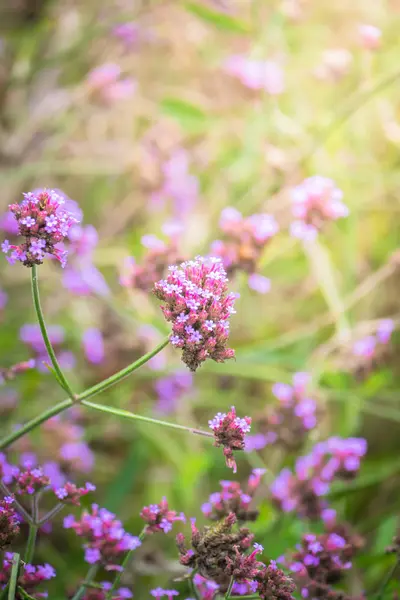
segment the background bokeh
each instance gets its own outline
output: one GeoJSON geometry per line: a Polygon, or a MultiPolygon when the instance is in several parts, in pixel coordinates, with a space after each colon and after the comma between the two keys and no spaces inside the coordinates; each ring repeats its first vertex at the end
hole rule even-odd
{"type": "MultiPolygon", "coordinates": [[[[394,534],[400,502],[400,428],[398,332],[372,361],[353,353],[354,342],[374,333],[381,318],[400,323],[399,275],[400,141],[399,1],[235,0],[41,1],[17,0],[0,7],[0,209],[4,215],[8,204],[20,200],[22,192],[41,187],[59,188],[83,210],[83,225],[92,224],[100,236],[91,261],[105,279],[89,293],[75,293],[64,284],[59,266],[49,261],[39,268],[44,309],[48,324],[63,326],[65,357],[74,388],[82,390],[121,368],[156,344],[169,332],[157,302],[149,292],[119,284],[129,255],[140,264],[147,252],[142,237],[151,234],[167,242],[172,222],[179,225],[179,253],[185,258],[209,252],[211,242],[222,237],[218,223],[221,210],[231,205],[247,215],[264,212],[274,215],[281,228],[264,250],[258,272],[271,280],[271,290],[264,295],[250,289],[243,271],[231,278],[230,289],[241,293],[232,322],[231,346],[236,349],[236,360],[221,365],[209,362],[170,390],[160,379],[185,372],[177,351],[170,347],[126,381],[100,396],[98,402],[203,428],[209,418],[233,404],[256,421],[276,401],[270,392],[274,382],[290,382],[295,371],[308,371],[313,375],[312,392],[321,410],[320,422],[301,451],[330,435],[367,437],[369,450],[357,480],[332,487],[335,507],[368,540],[348,583],[353,593],[376,588],[392,560],[383,553],[394,534]],[[310,249],[290,235],[290,188],[315,173],[332,178],[342,191],[351,215],[326,226],[310,249]],[[232,56],[270,62],[266,85],[258,86],[232,72],[232,56]],[[106,358],[94,365],[81,340],[86,329],[101,330],[106,358]],[[380,28],[381,38],[369,37],[362,25],[380,28]]],[[[229,478],[221,452],[201,438],[151,425],[127,422],[76,408],[55,424],[44,426],[14,446],[10,455],[18,462],[21,452],[35,452],[41,462],[57,461],[76,480],[96,483],[95,501],[118,514],[128,531],[139,534],[141,506],[167,498],[172,508],[203,520],[200,507],[221,480],[229,478]]],[[[33,357],[32,348],[21,340],[20,328],[35,319],[30,295],[29,272],[20,265],[10,266],[3,260],[1,270],[2,302],[0,348],[2,369],[33,357]]],[[[1,429],[4,434],[63,398],[51,375],[33,368],[0,387],[1,429]]],[[[147,598],[150,587],[163,586],[182,573],[172,536],[154,535],[138,550],[125,582],[133,585],[135,598],[147,598]]],[[[79,541],[56,520],[51,535],[40,535],[36,559],[53,563],[59,575],[49,586],[51,598],[62,598],[86,572],[79,541]]],[[[280,516],[269,501],[267,479],[259,494],[261,516],[252,529],[272,559],[295,545],[306,525],[294,516],[280,516]]],[[[245,481],[251,468],[266,465],[273,473],[297,455],[266,450],[238,456],[238,480],[245,481]]]]}

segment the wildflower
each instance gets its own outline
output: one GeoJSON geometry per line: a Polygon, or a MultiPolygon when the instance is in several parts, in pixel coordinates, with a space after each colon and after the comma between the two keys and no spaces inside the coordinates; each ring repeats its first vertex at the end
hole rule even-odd
{"type": "Polygon", "coordinates": [[[278,568],[275,561],[271,560],[269,565],[258,572],[256,576],[257,588],[256,590],[262,600],[294,600],[292,593],[294,592],[296,587],[292,579],[286,575],[282,570],[278,568]]]}
{"type": "Polygon", "coordinates": [[[19,468],[15,466],[10,464],[7,460],[5,454],[0,452],[0,476],[3,482],[7,485],[13,482],[20,472],[19,468]]]}
{"type": "Polygon", "coordinates": [[[65,267],[67,253],[59,248],[58,244],[64,240],[73,224],[77,222],[76,217],[66,209],[61,208],[65,202],[64,198],[53,190],[43,190],[24,194],[24,200],[19,204],[9,204],[9,210],[14,216],[18,224],[18,235],[24,237],[25,241],[19,245],[10,244],[7,239],[2,246],[3,252],[11,255],[7,258],[12,265],[17,260],[29,267],[42,264],[46,254],[53,256],[65,267]]]}
{"type": "Polygon", "coordinates": [[[115,37],[119,39],[123,42],[127,49],[131,48],[137,44],[140,38],[140,31],[139,27],[136,23],[132,22],[125,22],[117,25],[112,28],[112,32],[115,37]]]}
{"type": "Polygon", "coordinates": [[[308,534],[304,535],[297,551],[293,553],[288,562],[288,566],[301,590],[302,598],[330,598],[339,600],[343,596],[339,593],[336,594],[330,586],[340,581],[347,570],[351,568],[351,558],[353,554],[353,550],[343,537],[335,533],[325,533],[320,535],[308,534]]]}
{"type": "Polygon", "coordinates": [[[295,237],[308,241],[315,239],[325,222],[339,219],[348,216],[349,211],[346,205],[342,202],[343,192],[337,188],[332,180],[321,176],[314,176],[306,179],[292,190],[292,213],[296,220],[291,224],[291,234],[295,237]]]}
{"type": "Polygon", "coordinates": [[[120,570],[123,568],[115,564],[115,561],[129,550],[133,550],[137,548],[141,545],[140,539],[127,533],[123,528],[122,523],[116,519],[114,514],[103,508],[99,508],[97,504],[92,504],[91,511],[84,511],[79,521],[72,515],[67,516],[64,520],[64,527],[73,529],[78,536],[87,540],[84,545],[85,553],[85,560],[90,564],[103,564],[106,570],[120,570]]]}
{"type": "Polygon", "coordinates": [[[178,515],[176,511],[169,510],[167,501],[165,497],[163,497],[160,503],[147,506],[143,508],[140,514],[141,517],[147,524],[145,529],[146,533],[153,533],[160,532],[167,533],[172,530],[172,524],[177,521],[185,522],[186,520],[183,512],[178,515]]]}
{"type": "Polygon", "coordinates": [[[163,597],[167,597],[167,600],[172,600],[173,598],[174,597],[179,595],[179,592],[176,590],[165,590],[159,587],[150,591],[150,594],[156,599],[154,600],[159,600],[163,597]]]}
{"type": "Polygon", "coordinates": [[[222,445],[224,448],[223,453],[228,467],[233,469],[234,474],[237,469],[235,460],[233,456],[233,451],[243,450],[245,446],[245,434],[250,432],[251,418],[247,417],[241,418],[236,416],[236,412],[235,407],[231,407],[231,410],[227,413],[218,413],[213,419],[209,421],[209,427],[213,430],[215,439],[214,445],[218,447],[222,445]]]}
{"type": "Polygon", "coordinates": [[[346,363],[352,365],[355,369],[357,377],[360,377],[371,370],[381,362],[387,352],[386,346],[389,344],[394,328],[394,323],[392,319],[382,319],[378,324],[374,333],[365,337],[357,339],[352,346],[352,355],[356,358],[355,362],[347,357],[346,363]]]}
{"type": "Polygon", "coordinates": [[[103,296],[107,296],[110,292],[109,288],[103,276],[93,263],[93,254],[98,242],[98,234],[95,228],[91,225],[82,226],[78,225],[74,225],[70,230],[68,235],[69,245],[69,262],[67,267],[63,273],[62,282],[64,287],[74,294],[84,296],[94,293],[103,296]]]}
{"type": "Polygon", "coordinates": [[[208,358],[220,363],[234,356],[234,350],[227,348],[227,344],[229,333],[229,317],[235,312],[233,307],[236,295],[227,293],[227,280],[225,271],[220,260],[215,258],[208,258],[198,257],[194,260],[183,263],[178,267],[170,267],[169,273],[166,279],[155,284],[154,292],[158,299],[162,300],[165,304],[162,308],[166,320],[172,322],[172,333],[170,340],[173,345],[182,349],[182,360],[193,372],[208,358]],[[210,331],[210,320],[215,324],[215,328],[210,331]],[[184,316],[188,317],[187,322],[181,322],[184,316]]]}
{"type": "Polygon", "coordinates": [[[329,491],[331,482],[335,479],[351,479],[355,477],[360,466],[360,460],[366,451],[366,441],[362,438],[350,438],[344,439],[336,437],[332,437],[324,442],[316,444],[309,455],[299,457],[296,463],[294,475],[289,469],[283,469],[271,486],[271,492],[274,500],[284,512],[295,511],[301,516],[313,519],[319,519],[327,507],[322,499],[329,491]]]}
{"type": "Polygon", "coordinates": [[[13,507],[14,499],[12,496],[5,496],[0,502],[0,550],[2,550],[12,543],[19,533],[19,521],[18,516],[13,507]]]}
{"type": "MultiPolygon", "coordinates": [[[[33,565],[21,562],[19,574],[17,582],[19,587],[31,597],[38,599],[47,597],[47,592],[38,592],[36,588],[43,582],[55,577],[56,573],[53,567],[47,563],[43,565],[33,565]]],[[[0,586],[4,589],[10,578],[12,566],[13,554],[9,552],[6,552],[3,559],[2,568],[0,571],[0,586]]]]}
{"type": "Polygon", "coordinates": [[[71,504],[76,506],[80,506],[80,498],[95,490],[96,489],[94,485],[90,483],[86,483],[84,487],[78,488],[74,483],[67,482],[64,486],[54,489],[54,493],[61,502],[65,504],[71,504]]]}
{"type": "Polygon", "coordinates": [[[236,582],[241,582],[254,579],[258,574],[260,569],[264,566],[263,563],[257,560],[257,555],[264,549],[258,544],[254,544],[254,550],[248,555],[241,553],[238,548],[235,548],[235,557],[228,556],[226,559],[227,565],[226,572],[229,577],[233,577],[236,582]]]}
{"type": "MultiPolygon", "coordinates": [[[[35,324],[24,324],[20,330],[20,339],[32,349],[35,355],[35,365],[38,370],[43,373],[48,373],[45,363],[51,363],[45,346],[39,325],[35,324]]],[[[63,327],[55,325],[50,325],[47,329],[50,340],[53,346],[61,346],[65,338],[65,333],[63,327]]],[[[61,348],[56,348],[56,354],[59,362],[64,371],[73,368],[75,362],[74,355],[67,351],[62,351],[61,348]]]]}
{"type": "Polygon", "coordinates": [[[153,236],[144,236],[141,240],[147,251],[139,265],[132,256],[126,259],[123,266],[120,281],[121,285],[129,288],[141,290],[145,292],[149,292],[157,281],[164,277],[167,273],[169,265],[174,264],[182,260],[177,244],[177,239],[171,238],[168,242],[164,242],[153,236]]]}
{"type": "Polygon", "coordinates": [[[235,515],[231,513],[222,521],[211,527],[205,527],[204,531],[200,532],[196,526],[194,518],[191,521],[192,533],[191,544],[192,548],[186,549],[185,540],[183,534],[178,534],[176,539],[179,551],[181,556],[180,561],[182,565],[196,569],[200,575],[208,579],[211,579],[218,583],[226,581],[226,573],[227,565],[233,563],[237,558],[237,552],[243,553],[250,547],[253,537],[249,530],[245,528],[241,528],[235,531],[231,531],[236,519],[235,515]]]}
{"type": "Polygon", "coordinates": [[[196,573],[193,578],[193,583],[199,595],[202,600],[214,600],[216,592],[221,587],[217,583],[200,575],[200,574],[196,573]]]}
{"type": "Polygon", "coordinates": [[[111,63],[105,63],[91,70],[87,77],[87,84],[89,92],[102,101],[108,104],[131,97],[135,91],[136,87],[136,83],[130,78],[121,78],[121,69],[117,64],[111,63]]]}
{"type": "Polygon", "coordinates": [[[279,228],[273,216],[268,214],[254,214],[246,218],[236,209],[227,206],[222,212],[220,218],[220,227],[226,239],[222,241],[218,240],[212,243],[211,252],[221,258],[228,275],[240,270],[248,274],[248,283],[250,288],[260,293],[266,294],[270,288],[270,280],[256,272],[259,263],[264,249],[272,237],[277,233],[279,228]]]}
{"type": "Polygon", "coordinates": [[[105,354],[104,353],[104,345],[103,338],[102,334],[100,330],[96,328],[90,328],[85,331],[82,337],[83,347],[88,361],[94,364],[98,364],[103,362],[105,354]]]}
{"type": "MultiPolygon", "coordinates": [[[[296,373],[293,378],[293,385],[278,383],[273,386],[272,392],[279,401],[279,406],[275,408],[267,415],[259,419],[258,423],[261,430],[260,439],[256,441],[255,449],[260,449],[270,444],[280,444],[289,450],[297,450],[302,446],[308,432],[316,426],[317,420],[317,403],[307,395],[307,387],[310,377],[307,373],[296,373]]],[[[254,444],[250,438],[249,448],[254,450],[254,444]]]]}
{"type": "Polygon", "coordinates": [[[279,64],[271,60],[258,60],[250,59],[245,56],[239,55],[233,55],[225,62],[225,69],[228,74],[237,78],[245,86],[253,90],[263,90],[272,95],[280,95],[284,90],[284,83],[283,72],[279,64]]]}
{"type": "Polygon", "coordinates": [[[208,502],[202,505],[202,512],[208,518],[214,521],[218,521],[232,513],[234,513],[239,521],[255,521],[259,514],[258,510],[249,508],[254,495],[261,481],[261,477],[267,471],[263,469],[254,469],[249,478],[247,489],[244,493],[238,482],[224,481],[220,481],[221,491],[211,494],[208,502]]]}
{"type": "MultiPolygon", "coordinates": [[[[112,582],[105,581],[101,583],[102,589],[93,588],[93,589],[88,588],[82,600],[106,600],[107,594],[112,586],[112,582]]],[[[113,592],[112,600],[123,600],[133,598],[133,594],[129,589],[125,587],[121,587],[113,592]]]]}
{"type": "Polygon", "coordinates": [[[30,360],[17,363],[7,368],[0,369],[0,384],[14,379],[18,375],[23,373],[35,367],[35,359],[30,359],[30,360]]]}
{"type": "Polygon", "coordinates": [[[360,43],[365,49],[370,50],[375,50],[379,48],[381,44],[381,39],[382,33],[380,29],[375,26],[368,24],[360,24],[358,28],[359,37],[360,43]]]}
{"type": "Polygon", "coordinates": [[[191,390],[193,382],[193,377],[191,373],[178,371],[168,376],[158,379],[154,385],[154,387],[158,395],[158,400],[156,406],[156,411],[165,414],[169,413],[175,410],[180,399],[191,390]]]}
{"type": "Polygon", "coordinates": [[[43,470],[39,467],[32,468],[28,466],[15,477],[16,493],[20,495],[33,495],[49,486],[51,482],[49,477],[44,474],[43,470]]]}

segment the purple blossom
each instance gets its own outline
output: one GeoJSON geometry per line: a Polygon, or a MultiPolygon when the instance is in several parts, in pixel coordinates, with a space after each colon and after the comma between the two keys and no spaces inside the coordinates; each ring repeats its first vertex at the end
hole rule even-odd
{"type": "Polygon", "coordinates": [[[105,356],[104,351],[104,345],[103,338],[102,334],[100,330],[95,328],[90,328],[85,331],[82,337],[83,345],[86,357],[88,361],[94,364],[98,364],[103,362],[105,356]]]}
{"type": "Polygon", "coordinates": [[[271,287],[271,280],[257,273],[254,273],[249,276],[248,280],[248,284],[251,289],[261,294],[265,294],[269,292],[271,287]]]}
{"type": "Polygon", "coordinates": [[[215,439],[215,446],[223,446],[223,453],[228,467],[233,469],[234,474],[237,469],[236,462],[233,455],[234,451],[245,449],[245,435],[250,431],[251,421],[250,417],[239,418],[236,415],[235,407],[231,407],[231,410],[227,413],[218,413],[213,419],[209,421],[209,426],[213,431],[215,439]]]}
{"type": "Polygon", "coordinates": [[[284,79],[283,72],[280,66],[277,62],[270,60],[259,60],[251,59],[243,55],[233,55],[225,62],[225,69],[228,74],[238,79],[245,86],[253,90],[263,90],[272,95],[278,95],[284,92],[284,79]]]}

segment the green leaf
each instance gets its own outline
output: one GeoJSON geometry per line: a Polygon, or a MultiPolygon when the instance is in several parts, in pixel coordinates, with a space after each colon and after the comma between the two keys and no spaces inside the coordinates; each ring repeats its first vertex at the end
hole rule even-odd
{"type": "Polygon", "coordinates": [[[373,549],[373,552],[379,555],[384,553],[387,546],[389,546],[391,543],[397,528],[398,517],[396,515],[392,515],[383,521],[378,530],[375,542],[373,549]]]}
{"type": "Polygon", "coordinates": [[[209,8],[196,2],[189,1],[184,3],[185,9],[207,23],[215,26],[220,30],[233,33],[246,34],[250,32],[250,28],[249,25],[231,16],[209,8]]]}
{"type": "Polygon", "coordinates": [[[196,131],[204,129],[204,128],[210,120],[202,108],[185,100],[173,97],[166,97],[161,102],[160,107],[163,113],[178,121],[184,128],[190,131],[196,131]]]}
{"type": "Polygon", "coordinates": [[[16,593],[17,582],[19,571],[20,560],[20,556],[18,553],[14,553],[13,556],[11,573],[9,583],[8,600],[14,600],[16,593]]]}

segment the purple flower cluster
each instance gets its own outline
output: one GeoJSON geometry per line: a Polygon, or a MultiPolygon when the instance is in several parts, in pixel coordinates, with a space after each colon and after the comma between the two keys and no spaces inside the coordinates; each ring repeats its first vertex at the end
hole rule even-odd
{"type": "Polygon", "coordinates": [[[251,418],[246,416],[242,419],[236,415],[235,407],[231,407],[231,410],[226,413],[218,413],[213,419],[209,421],[209,426],[212,430],[214,434],[216,447],[223,446],[223,452],[228,468],[232,468],[234,473],[236,473],[237,467],[233,454],[233,451],[244,450],[245,446],[245,435],[250,432],[251,422],[251,418]]]}
{"type": "Polygon", "coordinates": [[[220,363],[234,357],[234,350],[227,348],[227,344],[229,333],[229,318],[235,311],[233,307],[237,295],[227,293],[227,277],[221,261],[216,258],[208,258],[198,257],[194,260],[185,262],[178,267],[170,267],[168,277],[155,284],[154,293],[165,305],[161,307],[166,320],[172,322],[173,333],[170,338],[171,343],[176,347],[182,349],[182,360],[193,372],[208,358],[220,363]]]}
{"type": "Polygon", "coordinates": [[[12,543],[19,533],[19,518],[13,507],[14,503],[14,498],[11,496],[5,496],[0,502],[0,550],[2,550],[12,543]]]}
{"type": "MultiPolygon", "coordinates": [[[[58,455],[61,465],[67,472],[88,473],[93,469],[95,458],[94,454],[84,439],[84,429],[72,421],[73,413],[69,411],[68,417],[63,418],[59,416],[54,417],[48,420],[43,426],[44,434],[43,438],[45,443],[49,446],[49,450],[54,454],[58,455]]],[[[79,407],[75,407],[75,413],[79,413],[79,407]]]]}
{"type": "Polygon", "coordinates": [[[273,386],[272,392],[279,401],[280,405],[264,418],[259,419],[258,422],[261,432],[253,436],[249,436],[246,441],[246,451],[259,450],[270,444],[280,444],[289,450],[296,450],[301,447],[308,432],[316,426],[317,420],[317,403],[307,395],[307,386],[310,380],[310,374],[300,372],[293,375],[293,386],[282,383],[278,383],[273,386]]]}
{"type": "Polygon", "coordinates": [[[291,224],[291,234],[295,237],[307,241],[315,239],[322,228],[325,222],[336,220],[340,218],[347,217],[349,213],[349,209],[342,201],[343,193],[335,184],[333,180],[317,175],[306,179],[292,190],[292,211],[293,215],[296,220],[291,224]]]}
{"type": "Polygon", "coordinates": [[[104,565],[106,570],[120,570],[123,568],[114,563],[127,551],[137,549],[141,544],[140,539],[127,533],[124,529],[121,522],[115,518],[115,515],[104,508],[99,508],[98,504],[92,504],[91,512],[84,511],[79,521],[72,515],[67,516],[64,520],[64,527],[68,529],[72,528],[78,536],[86,539],[87,541],[84,546],[85,552],[85,560],[90,564],[100,564],[104,565]]]}
{"type": "MultiPolygon", "coordinates": [[[[56,574],[54,568],[48,564],[34,566],[28,563],[21,563],[19,576],[17,581],[19,586],[30,596],[38,600],[42,598],[47,598],[47,592],[37,592],[36,588],[45,581],[47,581],[55,577],[56,574]]],[[[13,554],[9,552],[7,552],[3,561],[2,569],[0,571],[0,589],[4,589],[8,582],[11,574],[13,554]]]]}
{"type": "Polygon", "coordinates": [[[67,267],[63,273],[62,282],[64,287],[72,293],[79,296],[87,296],[91,294],[95,294],[101,296],[107,296],[110,292],[109,288],[103,276],[93,263],[93,254],[98,242],[98,234],[95,228],[91,225],[82,226],[78,225],[74,225],[70,230],[68,235],[69,247],[69,262],[67,267]]]}
{"type": "Polygon", "coordinates": [[[351,479],[355,477],[360,467],[360,458],[365,455],[367,448],[366,441],[362,438],[347,438],[331,437],[326,441],[316,444],[310,454],[297,459],[295,467],[295,474],[285,467],[271,485],[272,498],[284,512],[296,511],[301,516],[316,519],[321,517],[327,505],[320,499],[329,492],[331,482],[335,479],[351,479]]]}
{"type": "Polygon", "coordinates": [[[147,506],[143,508],[140,514],[141,518],[145,521],[146,525],[145,531],[149,534],[159,532],[167,533],[172,530],[172,524],[177,521],[187,522],[183,513],[178,514],[177,512],[169,509],[167,500],[164,496],[160,503],[147,506]]]}
{"type": "Polygon", "coordinates": [[[276,561],[271,560],[269,565],[260,571],[257,577],[257,584],[258,582],[257,592],[262,600],[294,600],[293,593],[295,591],[296,587],[292,579],[285,574],[282,570],[277,567],[276,561]]]}
{"type": "Polygon", "coordinates": [[[7,368],[0,368],[0,385],[7,381],[13,380],[17,376],[31,369],[35,368],[35,359],[30,359],[30,360],[17,363],[7,368]]]}
{"type": "Polygon", "coordinates": [[[229,57],[225,64],[225,71],[230,75],[236,78],[246,87],[256,91],[263,90],[271,95],[280,95],[284,90],[284,77],[282,69],[278,63],[272,60],[258,60],[250,58],[244,55],[234,55],[229,57]]]}
{"type": "Polygon", "coordinates": [[[332,598],[332,600],[343,598],[342,592],[335,592],[331,587],[332,583],[337,583],[342,579],[344,572],[351,568],[352,564],[350,560],[353,554],[353,549],[342,536],[335,533],[325,533],[320,535],[308,534],[304,535],[297,551],[293,553],[288,566],[301,590],[302,598],[314,598],[319,599],[332,598]]]}
{"type": "Polygon", "coordinates": [[[161,598],[165,597],[169,600],[173,600],[174,597],[179,595],[179,592],[176,590],[167,590],[159,587],[150,591],[151,596],[156,600],[160,600],[161,598]]]}
{"type": "Polygon", "coordinates": [[[142,237],[142,243],[147,250],[140,264],[137,263],[134,257],[129,257],[125,260],[120,278],[120,283],[125,287],[149,292],[155,283],[166,275],[169,265],[178,263],[183,259],[178,249],[177,238],[172,236],[168,242],[165,242],[153,235],[147,235],[142,237]]]}
{"type": "MultiPolygon", "coordinates": [[[[51,362],[46,349],[39,325],[35,324],[24,324],[20,330],[20,337],[21,341],[31,348],[35,355],[35,366],[40,372],[45,373],[49,372],[44,363],[50,364],[51,362]]],[[[63,327],[55,325],[49,325],[47,330],[51,344],[56,347],[56,354],[61,367],[65,370],[73,369],[75,362],[75,358],[72,352],[62,350],[57,348],[63,344],[65,337],[65,333],[63,327]]]]}
{"type": "Polygon", "coordinates": [[[2,249],[8,255],[8,261],[12,264],[18,261],[29,267],[42,264],[46,254],[53,256],[65,267],[67,253],[59,248],[58,244],[62,242],[68,234],[70,229],[77,221],[76,217],[70,212],[61,208],[65,202],[64,197],[53,190],[43,190],[24,194],[24,200],[19,204],[9,204],[9,209],[16,219],[18,226],[18,234],[26,239],[21,245],[12,245],[7,239],[3,242],[2,249]]]}
{"type": "Polygon", "coordinates": [[[90,492],[95,491],[96,487],[92,483],[87,482],[84,487],[77,487],[74,483],[68,482],[63,486],[53,490],[59,501],[65,504],[71,504],[76,506],[80,506],[80,501],[81,497],[86,496],[90,492]]]}
{"type": "Polygon", "coordinates": [[[103,103],[109,105],[113,104],[117,101],[124,100],[131,98],[136,89],[136,83],[131,77],[122,77],[121,67],[114,63],[105,63],[90,71],[87,77],[87,87],[92,95],[103,103]]]}
{"type": "Polygon", "coordinates": [[[389,343],[394,329],[394,323],[392,319],[382,319],[378,325],[375,335],[371,335],[358,340],[354,344],[352,350],[353,355],[361,358],[366,362],[372,362],[379,352],[382,346],[384,346],[389,343]]]}
{"type": "Polygon", "coordinates": [[[193,578],[193,582],[196,588],[197,593],[202,600],[214,600],[216,592],[218,591],[220,586],[215,582],[202,576],[202,575],[196,573],[193,578]]]}
{"type": "Polygon", "coordinates": [[[225,269],[229,275],[239,271],[243,271],[248,274],[248,283],[250,288],[260,293],[267,293],[270,288],[270,280],[256,272],[263,252],[266,246],[279,229],[278,225],[273,216],[268,214],[254,214],[246,218],[235,208],[229,207],[222,211],[220,219],[220,227],[226,237],[225,241],[218,240],[214,241],[211,247],[211,252],[222,259],[225,269]]]}
{"type": "Polygon", "coordinates": [[[255,493],[261,482],[262,475],[266,473],[266,469],[254,469],[249,478],[247,486],[246,493],[242,490],[238,482],[226,481],[219,481],[222,489],[221,492],[216,492],[210,495],[209,501],[203,504],[201,508],[204,515],[208,518],[214,521],[218,521],[232,513],[234,513],[239,521],[255,521],[259,515],[258,511],[254,509],[250,509],[250,505],[253,499],[255,493]]]}
{"type": "Polygon", "coordinates": [[[185,149],[178,148],[164,164],[162,169],[163,179],[161,187],[151,194],[151,204],[154,209],[159,210],[164,206],[167,200],[172,200],[174,214],[177,219],[181,220],[190,213],[198,201],[199,191],[199,182],[196,176],[192,175],[189,171],[189,157],[185,149]]]}
{"type": "Polygon", "coordinates": [[[102,363],[105,357],[104,341],[102,333],[99,329],[95,328],[89,328],[83,333],[82,340],[85,355],[88,361],[93,364],[98,364],[102,363]]]}
{"type": "MultiPolygon", "coordinates": [[[[112,586],[112,583],[106,581],[101,583],[102,589],[93,588],[93,589],[88,588],[82,600],[107,600],[107,595],[112,586]]],[[[124,600],[128,599],[133,598],[133,594],[129,589],[125,587],[121,587],[113,592],[111,600],[124,600]]]]}
{"type": "Polygon", "coordinates": [[[154,387],[158,395],[158,400],[155,408],[156,412],[166,414],[170,413],[176,410],[178,404],[182,397],[192,389],[193,381],[193,375],[189,372],[182,372],[178,371],[170,375],[159,379],[154,383],[154,387]]]}

